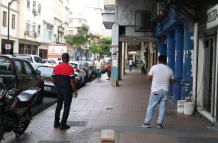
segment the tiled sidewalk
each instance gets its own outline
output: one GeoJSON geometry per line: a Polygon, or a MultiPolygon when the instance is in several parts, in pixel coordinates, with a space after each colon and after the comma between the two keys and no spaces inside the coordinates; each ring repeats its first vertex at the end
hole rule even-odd
{"type": "Polygon", "coordinates": [[[96,80],[84,87],[80,89],[78,98],[74,99],[72,103],[69,119],[70,129],[66,131],[62,131],[58,129],[53,129],[53,123],[55,106],[52,107],[35,117],[33,121],[28,129],[26,134],[17,139],[13,136],[7,138],[5,142],[10,143],[77,143],[97,143],[99,140],[101,129],[113,129],[116,133],[116,143],[218,143],[218,130],[211,128],[202,122],[197,118],[193,116],[187,116],[177,113],[175,105],[169,103],[166,118],[164,125],[165,129],[156,129],[155,120],[158,113],[156,109],[152,127],[149,129],[141,127],[145,115],[149,97],[150,87],[150,83],[138,71],[132,71],[131,73],[127,73],[124,80],[120,82],[120,86],[116,87],[111,87],[111,81],[106,80],[106,75],[104,75],[101,81],[96,80]]]}

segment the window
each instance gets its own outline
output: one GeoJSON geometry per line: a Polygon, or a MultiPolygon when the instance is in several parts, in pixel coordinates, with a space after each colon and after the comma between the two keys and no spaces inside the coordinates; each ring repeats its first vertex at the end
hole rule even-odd
{"type": "Polygon", "coordinates": [[[7,25],[7,12],[3,11],[3,27],[6,27],[7,25]]]}
{"type": "Polygon", "coordinates": [[[34,59],[35,62],[38,63],[43,63],[41,59],[41,58],[35,56],[34,59]]]}
{"type": "Polygon", "coordinates": [[[27,0],[27,8],[30,8],[30,0],[27,0]]]}
{"type": "Polygon", "coordinates": [[[24,64],[24,69],[25,67],[26,74],[33,74],[34,72],[34,70],[29,63],[25,61],[24,64]]]}
{"type": "Polygon", "coordinates": [[[12,29],[15,29],[15,15],[12,14],[12,29]]]}
{"type": "Polygon", "coordinates": [[[36,25],[34,23],[32,26],[32,31],[35,32],[36,30],[36,25]]]}
{"type": "Polygon", "coordinates": [[[22,62],[19,60],[15,60],[15,67],[17,71],[18,74],[24,74],[22,62]]]}
{"type": "Polygon", "coordinates": [[[137,10],[135,13],[135,31],[138,32],[147,32],[152,30],[151,16],[151,12],[149,11],[145,11],[137,10]]]}
{"type": "Polygon", "coordinates": [[[36,6],[36,1],[33,1],[33,8],[37,7],[36,6]]]}
{"type": "Polygon", "coordinates": [[[38,4],[38,12],[40,15],[41,11],[41,4],[38,4]]]}
{"type": "Polygon", "coordinates": [[[40,36],[41,30],[41,25],[38,25],[38,33],[40,36]]]}

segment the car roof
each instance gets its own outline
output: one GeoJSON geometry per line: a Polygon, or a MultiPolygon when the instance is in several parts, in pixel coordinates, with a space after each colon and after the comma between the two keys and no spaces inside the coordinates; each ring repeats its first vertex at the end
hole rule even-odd
{"type": "Polygon", "coordinates": [[[16,59],[18,60],[29,61],[25,59],[17,58],[13,55],[6,55],[8,54],[4,55],[0,54],[0,57],[5,57],[11,59],[16,59]]]}

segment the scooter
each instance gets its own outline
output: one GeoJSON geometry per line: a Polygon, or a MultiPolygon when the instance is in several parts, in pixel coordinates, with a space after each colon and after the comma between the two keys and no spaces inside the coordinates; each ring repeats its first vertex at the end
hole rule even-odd
{"type": "Polygon", "coordinates": [[[13,89],[7,90],[6,86],[2,83],[0,83],[0,143],[4,138],[4,134],[7,132],[11,132],[13,131],[17,137],[23,134],[29,125],[31,121],[32,117],[31,109],[39,97],[40,95],[40,88],[34,88],[27,90],[21,92],[21,91],[17,89],[13,89]]]}

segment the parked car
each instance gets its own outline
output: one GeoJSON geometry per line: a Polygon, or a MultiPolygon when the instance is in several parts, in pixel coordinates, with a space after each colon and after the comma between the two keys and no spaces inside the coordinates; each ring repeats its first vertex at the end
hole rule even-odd
{"type": "MultiPolygon", "coordinates": [[[[41,77],[43,78],[44,82],[44,90],[45,94],[46,94],[56,97],[57,95],[57,93],[54,85],[51,79],[52,73],[53,73],[54,65],[50,64],[46,64],[38,66],[37,70],[41,72],[41,77]]],[[[77,86],[79,83],[80,85],[79,80],[76,76],[75,79],[77,86]]],[[[78,85],[77,88],[79,88],[78,85]]]]}
{"type": "Polygon", "coordinates": [[[44,64],[43,60],[38,56],[37,55],[25,54],[14,54],[15,57],[28,60],[30,62],[34,69],[37,69],[39,65],[40,65],[44,64]]]}
{"type": "Polygon", "coordinates": [[[81,86],[86,84],[87,81],[86,76],[87,78],[86,73],[84,69],[83,64],[77,61],[69,61],[69,63],[74,69],[75,74],[76,74],[79,81],[78,80],[78,84],[81,88],[81,86]]]}
{"type": "Polygon", "coordinates": [[[92,69],[89,63],[85,61],[79,61],[80,64],[81,62],[83,70],[85,70],[86,74],[87,77],[85,78],[90,79],[92,75],[92,69]]]}
{"type": "Polygon", "coordinates": [[[51,79],[51,78],[53,71],[54,65],[41,65],[39,66],[38,66],[37,70],[40,71],[41,75],[42,79],[43,77],[44,83],[44,90],[45,94],[48,94],[56,97],[57,94],[56,91],[55,87],[51,79]]]}
{"type": "Polygon", "coordinates": [[[24,59],[16,58],[14,56],[8,55],[0,55],[0,83],[4,83],[6,86],[8,91],[9,90],[15,88],[21,91],[32,89],[39,88],[40,95],[38,99],[37,103],[41,103],[43,101],[44,89],[44,82],[41,77],[39,71],[36,71],[28,61],[24,59]]]}

